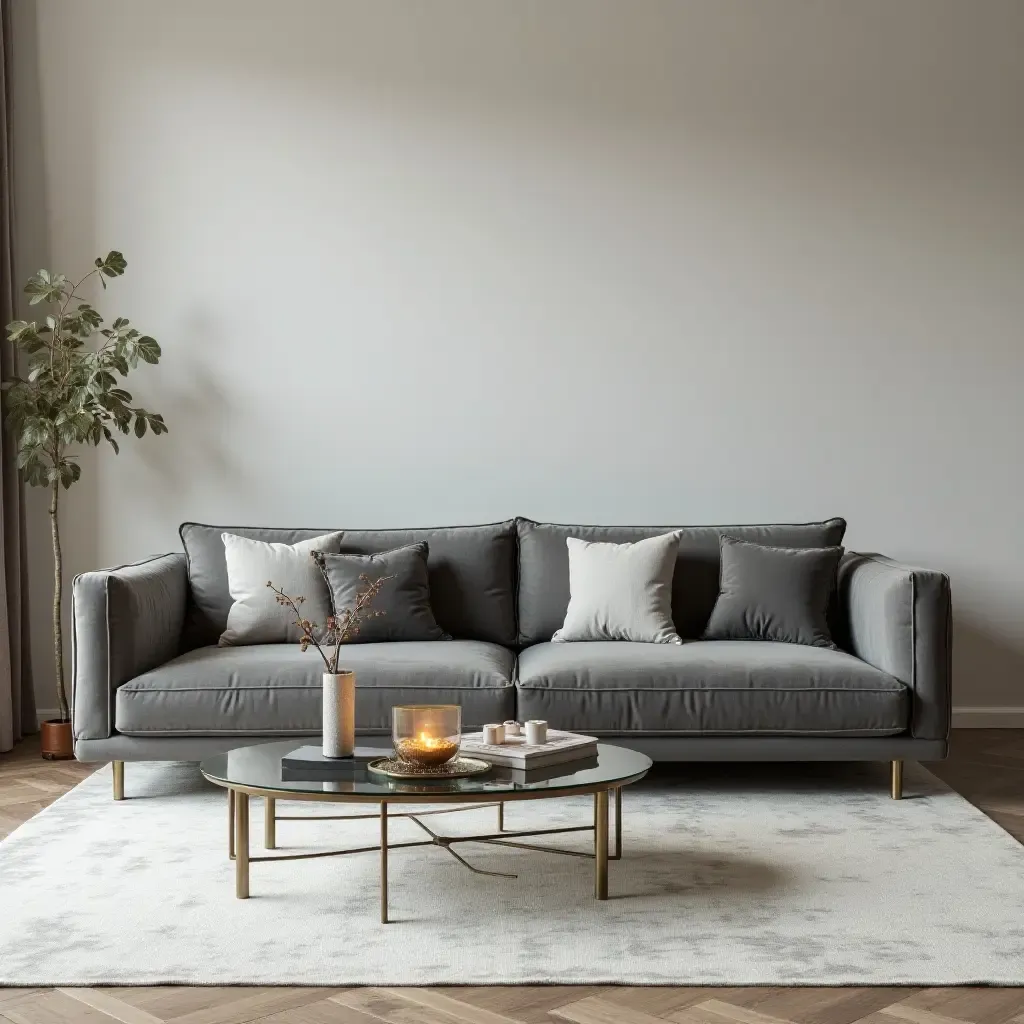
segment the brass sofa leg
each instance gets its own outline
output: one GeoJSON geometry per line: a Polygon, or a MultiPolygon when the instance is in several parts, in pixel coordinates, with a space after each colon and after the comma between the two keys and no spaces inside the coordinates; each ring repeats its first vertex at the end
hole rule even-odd
{"type": "Polygon", "coordinates": [[[897,800],[901,799],[903,787],[903,760],[891,760],[891,795],[892,799],[897,800]]]}
{"type": "Polygon", "coordinates": [[[113,796],[114,800],[124,800],[124,761],[112,761],[113,777],[113,796]]]}

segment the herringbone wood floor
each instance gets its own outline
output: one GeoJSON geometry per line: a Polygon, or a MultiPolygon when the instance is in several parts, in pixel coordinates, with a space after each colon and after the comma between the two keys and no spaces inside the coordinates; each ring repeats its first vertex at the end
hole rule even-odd
{"type": "MultiPolygon", "coordinates": [[[[947,1024],[1024,1024],[1024,989],[987,988],[931,989],[891,988],[582,988],[517,986],[513,987],[401,989],[231,988],[162,987],[40,990],[0,989],[0,1024],[111,1024],[245,1024],[451,1024],[659,1024],[947,1024]]],[[[949,761],[927,766],[1015,836],[1024,842],[1024,730],[956,731],[949,761]]],[[[32,740],[0,758],[0,837],[89,774],[92,767],[75,763],[49,764],[38,759],[38,745],[32,740]]],[[[886,771],[879,765],[879,786],[887,785],[886,771]]]]}

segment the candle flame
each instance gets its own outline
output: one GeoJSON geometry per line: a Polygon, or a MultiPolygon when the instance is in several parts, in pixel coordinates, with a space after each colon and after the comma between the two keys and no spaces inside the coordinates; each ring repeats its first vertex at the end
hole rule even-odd
{"type": "Polygon", "coordinates": [[[420,764],[441,764],[449,760],[457,754],[459,743],[447,735],[436,736],[426,729],[422,729],[414,736],[396,742],[396,752],[401,759],[420,764]]]}

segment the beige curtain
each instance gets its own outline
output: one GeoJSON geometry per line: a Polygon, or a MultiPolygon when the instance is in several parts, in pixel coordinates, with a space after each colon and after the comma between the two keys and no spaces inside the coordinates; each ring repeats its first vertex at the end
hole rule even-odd
{"type": "MultiPolygon", "coordinates": [[[[0,441],[0,554],[3,560],[0,575],[0,752],[9,751],[22,736],[37,729],[29,650],[24,492],[18,477],[15,443],[4,429],[0,441]]],[[[0,183],[0,329],[14,317],[16,288],[13,268],[11,96],[11,35],[10,0],[0,0],[0,183]]],[[[14,372],[14,354],[4,332],[0,337],[0,376],[6,381],[14,372]]],[[[0,397],[0,412],[5,413],[4,402],[0,397]]]]}

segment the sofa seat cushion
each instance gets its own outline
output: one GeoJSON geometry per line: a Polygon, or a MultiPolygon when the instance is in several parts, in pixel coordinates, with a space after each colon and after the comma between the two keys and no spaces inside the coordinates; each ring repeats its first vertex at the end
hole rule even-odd
{"type": "Polygon", "coordinates": [[[898,680],[842,651],[776,642],[742,641],[695,641],[676,646],[617,642],[541,643],[521,651],[518,669],[518,711],[520,719],[547,719],[553,727],[595,734],[702,735],[762,735],[883,736],[904,732],[909,724],[910,693],[898,680]]]}
{"type": "MultiPolygon", "coordinates": [[[[115,726],[119,733],[144,736],[317,734],[321,731],[323,662],[314,650],[302,653],[297,645],[274,644],[231,648],[205,647],[193,650],[118,687],[115,699],[115,726]]],[[[475,727],[514,716],[514,653],[500,646],[478,641],[404,642],[351,645],[342,652],[341,667],[357,673],[356,727],[359,732],[391,734],[391,706],[402,703],[461,703],[464,727],[475,727]]]]}

